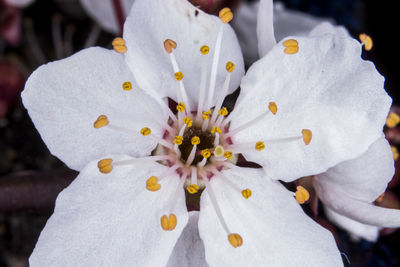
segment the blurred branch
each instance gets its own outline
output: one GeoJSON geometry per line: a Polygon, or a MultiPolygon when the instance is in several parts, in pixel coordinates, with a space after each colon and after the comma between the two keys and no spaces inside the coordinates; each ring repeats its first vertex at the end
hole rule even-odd
{"type": "Polygon", "coordinates": [[[51,213],[54,208],[56,198],[59,193],[72,182],[78,173],[69,169],[64,168],[50,172],[28,171],[20,172],[0,178],[0,213],[27,212],[51,213]]]}

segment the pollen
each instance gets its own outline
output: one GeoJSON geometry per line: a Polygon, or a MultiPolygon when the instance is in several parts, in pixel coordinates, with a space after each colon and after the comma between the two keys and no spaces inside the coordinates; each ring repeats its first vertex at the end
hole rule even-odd
{"type": "Polygon", "coordinates": [[[209,120],[210,119],[211,111],[210,110],[208,111],[204,111],[202,114],[203,119],[205,120],[209,120]]]}
{"type": "Polygon", "coordinates": [[[106,174],[111,172],[113,168],[112,164],[113,160],[111,159],[103,159],[97,162],[99,163],[97,164],[98,168],[101,173],[105,173],[106,174]]]}
{"type": "Polygon", "coordinates": [[[116,52],[121,53],[125,53],[127,51],[127,47],[125,45],[125,40],[120,37],[118,37],[114,39],[112,43],[113,48],[116,52]]]}
{"type": "Polygon", "coordinates": [[[232,73],[235,68],[235,64],[229,61],[229,62],[226,63],[226,70],[230,73],[232,73]]]}
{"type": "Polygon", "coordinates": [[[303,187],[301,186],[297,186],[296,188],[295,197],[297,201],[299,204],[303,204],[307,201],[309,200],[310,196],[309,192],[303,187]]]}
{"type": "Polygon", "coordinates": [[[391,146],[391,149],[393,156],[394,161],[397,161],[399,158],[399,154],[398,150],[395,146],[391,146]]]}
{"type": "Polygon", "coordinates": [[[109,123],[108,119],[106,115],[100,115],[94,123],[94,128],[99,129],[97,128],[101,128],[109,124],[109,123]]]}
{"type": "Polygon", "coordinates": [[[209,48],[207,45],[203,45],[200,49],[200,50],[203,55],[207,55],[208,54],[210,49],[209,48]]]}
{"type": "Polygon", "coordinates": [[[183,80],[184,75],[183,74],[180,70],[178,73],[177,71],[174,75],[176,80],[179,81],[183,80]]]}
{"type": "Polygon", "coordinates": [[[390,128],[394,128],[395,127],[399,124],[400,120],[400,116],[396,113],[392,112],[390,112],[386,120],[386,126],[390,128]]]}
{"type": "Polygon", "coordinates": [[[147,179],[146,184],[146,189],[153,192],[160,190],[161,186],[158,182],[158,178],[155,176],[151,176],[151,177],[147,179]]]}
{"type": "Polygon", "coordinates": [[[218,111],[219,115],[224,116],[228,115],[228,111],[226,107],[223,107],[218,111]]]}
{"type": "Polygon", "coordinates": [[[233,155],[232,151],[225,151],[224,153],[224,157],[229,160],[232,159],[233,155]]]}
{"type": "Polygon", "coordinates": [[[188,128],[192,127],[193,121],[190,117],[186,117],[183,119],[183,123],[187,125],[188,128]]]}
{"type": "Polygon", "coordinates": [[[297,40],[293,39],[289,39],[283,42],[283,46],[285,47],[284,52],[287,54],[296,54],[298,52],[299,48],[297,40]]]}
{"type": "Polygon", "coordinates": [[[242,246],[243,242],[243,240],[241,236],[239,234],[235,233],[232,233],[228,235],[228,240],[231,245],[235,248],[242,246]]]}
{"type": "Polygon", "coordinates": [[[247,199],[252,195],[252,191],[251,190],[247,188],[247,189],[242,190],[241,193],[244,198],[247,199]]]}
{"type": "Polygon", "coordinates": [[[233,18],[233,14],[231,10],[229,10],[231,9],[227,7],[222,9],[221,9],[219,13],[219,17],[223,23],[229,23],[233,18]]]}
{"type": "Polygon", "coordinates": [[[371,37],[364,33],[363,33],[359,35],[359,39],[364,46],[364,48],[366,51],[370,51],[371,50],[373,46],[373,42],[371,37]]]}
{"type": "Polygon", "coordinates": [[[225,153],[223,146],[219,145],[215,148],[214,153],[214,154],[216,157],[220,157],[224,156],[224,151],[225,153]]]}
{"type": "Polygon", "coordinates": [[[278,109],[276,103],[274,102],[269,102],[268,108],[274,115],[276,114],[278,109]]]}
{"type": "Polygon", "coordinates": [[[308,129],[303,129],[302,132],[303,138],[303,142],[304,140],[305,145],[309,145],[312,139],[312,131],[308,129]]]}
{"type": "Polygon", "coordinates": [[[180,102],[177,106],[177,108],[176,106],[177,111],[182,112],[184,112],[186,107],[186,105],[184,103],[180,102]]]}
{"type": "Polygon", "coordinates": [[[195,184],[192,184],[187,187],[187,190],[190,194],[194,194],[198,192],[199,188],[199,186],[195,184]]]}
{"type": "Polygon", "coordinates": [[[174,48],[175,50],[177,46],[177,43],[174,41],[170,39],[166,39],[164,42],[164,47],[166,52],[170,54],[171,52],[172,54],[174,48]]]}
{"type": "Polygon", "coordinates": [[[182,144],[183,140],[183,137],[181,136],[175,136],[173,141],[177,146],[178,144],[178,146],[182,144]]]}
{"type": "Polygon", "coordinates": [[[194,136],[191,140],[192,145],[199,145],[200,143],[200,138],[198,136],[194,136]]]}
{"type": "Polygon", "coordinates": [[[162,229],[166,231],[170,231],[174,230],[177,224],[177,219],[176,215],[172,214],[168,215],[170,216],[164,215],[160,218],[160,220],[162,229]]]}
{"type": "Polygon", "coordinates": [[[220,128],[216,126],[214,126],[211,131],[211,133],[217,133],[215,132],[220,133],[222,132],[220,128]]]}
{"type": "Polygon", "coordinates": [[[146,136],[151,134],[151,129],[147,127],[145,127],[141,129],[140,132],[143,136],[146,136]]]}
{"type": "Polygon", "coordinates": [[[128,91],[132,89],[132,83],[128,81],[127,81],[123,83],[122,86],[123,90],[128,91]]]}
{"type": "Polygon", "coordinates": [[[385,194],[386,193],[382,193],[375,201],[375,202],[379,203],[383,201],[385,194]]]}
{"type": "Polygon", "coordinates": [[[255,149],[259,151],[263,150],[264,148],[265,150],[265,146],[264,142],[260,141],[255,144],[255,149]]]}
{"type": "Polygon", "coordinates": [[[210,149],[205,149],[201,151],[201,155],[205,158],[207,159],[208,158],[211,156],[211,152],[210,149]]]}

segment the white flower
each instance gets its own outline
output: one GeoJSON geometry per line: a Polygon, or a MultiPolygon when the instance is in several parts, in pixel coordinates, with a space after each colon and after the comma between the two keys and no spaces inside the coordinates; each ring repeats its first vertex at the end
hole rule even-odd
{"type": "MultiPolygon", "coordinates": [[[[163,266],[172,261],[185,259],[170,258],[175,245],[189,219],[184,196],[202,189],[198,227],[208,265],[216,266],[342,266],[341,258],[331,234],[304,214],[291,192],[285,189],[277,180],[290,182],[301,176],[321,173],[342,162],[360,156],[380,137],[391,101],[383,89],[383,79],[377,72],[373,64],[360,58],[361,44],[353,39],[335,34],[327,34],[308,37],[290,37],[272,46],[272,36],[260,39],[261,51],[271,50],[250,68],[245,76],[242,56],[235,34],[227,23],[233,14],[225,9],[219,18],[205,14],[184,0],[136,0],[125,24],[123,39],[115,39],[114,48],[122,54],[100,48],[87,49],[69,58],[42,66],[30,76],[23,94],[23,102],[51,152],[80,173],[74,182],[58,196],[55,211],[42,233],[30,259],[31,266],[163,266]],[[228,115],[222,99],[240,85],[241,93],[233,111],[228,115]],[[264,167],[260,169],[241,168],[235,165],[238,153],[264,167]],[[172,113],[163,98],[167,96],[177,101],[178,115],[172,113]]],[[[187,258],[186,266],[202,265],[187,258]]],[[[265,27],[264,34],[273,34],[273,30],[265,27]]],[[[272,8],[271,0],[261,2],[272,8]]],[[[270,15],[270,10],[260,9],[270,15]]]]}

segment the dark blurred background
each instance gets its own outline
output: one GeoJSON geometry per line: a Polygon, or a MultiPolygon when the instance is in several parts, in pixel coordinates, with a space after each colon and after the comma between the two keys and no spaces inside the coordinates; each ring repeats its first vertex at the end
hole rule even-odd
{"type": "MultiPolygon", "coordinates": [[[[19,95],[26,79],[35,68],[47,62],[65,57],[81,49],[90,44],[108,47],[115,36],[100,29],[81,7],[78,0],[39,0],[24,8],[11,8],[4,5],[4,0],[0,0],[0,222],[0,266],[27,266],[27,259],[32,251],[41,230],[54,207],[54,201],[58,193],[72,181],[76,173],[66,168],[64,164],[50,154],[36,131],[20,101],[19,95]],[[61,52],[55,46],[53,38],[55,25],[60,28],[64,38],[69,40],[61,52]],[[11,25],[20,31],[19,37],[7,41],[3,30],[11,25]],[[87,40],[94,34],[98,35],[95,41],[87,40]]],[[[286,7],[320,17],[335,19],[337,23],[345,26],[355,38],[363,31],[373,37],[374,45],[372,51],[362,53],[364,58],[374,61],[377,68],[386,78],[385,88],[393,98],[395,105],[399,100],[399,77],[397,73],[397,65],[399,61],[399,44],[396,39],[398,21],[396,12],[395,1],[325,0],[282,0],[286,7]]],[[[390,229],[385,229],[377,242],[373,243],[364,240],[352,241],[348,234],[328,222],[321,211],[319,221],[334,233],[341,250],[349,259],[351,266],[375,266],[379,267],[400,266],[400,233],[390,229]]],[[[396,180],[390,188],[393,198],[389,204],[398,208],[399,189],[396,180]]],[[[216,1],[214,6],[208,10],[217,10],[220,1],[216,1]]],[[[399,139],[393,138],[392,143],[396,146],[399,139]]],[[[238,1],[224,1],[234,5],[238,1]]],[[[395,131],[393,136],[400,136],[399,131],[395,131]]],[[[311,213],[306,206],[306,212],[311,213]]]]}

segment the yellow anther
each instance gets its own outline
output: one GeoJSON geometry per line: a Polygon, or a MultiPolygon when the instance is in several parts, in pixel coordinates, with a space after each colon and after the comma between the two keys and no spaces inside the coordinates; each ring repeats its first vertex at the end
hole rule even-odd
{"type": "Polygon", "coordinates": [[[303,129],[302,132],[303,138],[303,142],[304,140],[305,145],[309,145],[312,139],[312,131],[308,129],[303,129]]]}
{"type": "Polygon", "coordinates": [[[94,123],[94,128],[98,129],[99,128],[103,127],[109,124],[109,122],[107,116],[104,115],[100,115],[94,123]]]}
{"type": "Polygon", "coordinates": [[[245,199],[247,199],[252,195],[252,191],[251,190],[247,188],[248,189],[245,189],[241,191],[242,195],[245,199]]]}
{"type": "Polygon", "coordinates": [[[207,55],[209,52],[209,47],[207,45],[203,45],[200,49],[200,50],[203,55],[207,55]]]}
{"type": "Polygon", "coordinates": [[[290,39],[283,42],[283,46],[285,47],[284,52],[287,54],[294,54],[298,52],[299,48],[297,40],[293,39],[290,39]]]}
{"type": "Polygon", "coordinates": [[[201,151],[201,155],[205,158],[207,159],[208,158],[211,156],[211,150],[209,149],[205,149],[201,151]]]}
{"type": "Polygon", "coordinates": [[[255,144],[255,149],[259,151],[263,150],[264,148],[265,150],[265,146],[264,142],[260,141],[255,144]]]}
{"type": "Polygon", "coordinates": [[[399,154],[398,150],[395,146],[391,146],[391,150],[393,154],[393,158],[395,162],[396,161],[399,159],[399,154]]]}
{"type": "Polygon", "coordinates": [[[211,131],[211,133],[217,133],[215,132],[220,133],[222,132],[220,128],[216,126],[214,126],[211,131]]]}
{"type": "Polygon", "coordinates": [[[235,64],[229,61],[229,62],[226,63],[226,69],[229,73],[233,72],[233,71],[235,68],[235,64]]]}
{"type": "Polygon", "coordinates": [[[227,7],[222,9],[221,9],[219,13],[219,17],[223,23],[229,23],[233,18],[233,14],[231,10],[229,10],[231,9],[227,7]]]}
{"type": "Polygon", "coordinates": [[[193,123],[193,121],[190,117],[187,117],[183,118],[183,123],[186,124],[189,129],[192,125],[193,123]]]}
{"type": "Polygon", "coordinates": [[[243,242],[243,241],[242,237],[238,234],[237,233],[233,233],[228,235],[228,240],[231,245],[235,248],[242,246],[243,242]]]}
{"type": "Polygon", "coordinates": [[[198,192],[199,188],[199,186],[195,184],[192,184],[187,187],[187,190],[190,194],[194,194],[198,192]]]}
{"type": "Polygon", "coordinates": [[[228,111],[226,107],[223,107],[218,111],[219,115],[224,116],[228,115],[228,111]]]}
{"type": "Polygon", "coordinates": [[[364,48],[366,51],[370,51],[371,50],[373,46],[373,42],[371,37],[364,33],[359,35],[359,38],[361,42],[364,46],[364,48]]]}
{"type": "Polygon", "coordinates": [[[113,168],[112,164],[113,160],[111,159],[105,159],[98,161],[98,165],[97,163],[98,168],[101,173],[105,173],[106,174],[111,172],[113,168]]]}
{"type": "Polygon", "coordinates": [[[214,154],[216,157],[220,157],[224,156],[224,151],[225,153],[223,146],[219,145],[215,148],[214,153],[214,154]]]}
{"type": "Polygon", "coordinates": [[[116,52],[121,53],[125,53],[127,51],[127,47],[125,45],[125,40],[120,37],[118,37],[114,39],[112,43],[113,48],[116,52]]]}
{"type": "Polygon", "coordinates": [[[183,137],[181,136],[175,136],[173,141],[177,146],[178,144],[178,146],[182,144],[183,140],[183,137]]]}
{"type": "Polygon", "coordinates": [[[233,155],[232,151],[226,151],[225,150],[224,155],[225,158],[230,160],[231,158],[232,160],[233,155]]]}
{"type": "Polygon", "coordinates": [[[126,83],[125,81],[122,85],[123,90],[124,90],[128,91],[132,89],[132,83],[128,81],[126,83]]]}
{"type": "Polygon", "coordinates": [[[141,129],[140,132],[143,136],[146,136],[151,134],[151,129],[147,127],[145,127],[141,129]]]}
{"type": "Polygon", "coordinates": [[[397,114],[393,112],[390,112],[387,118],[386,122],[386,126],[390,128],[394,128],[395,127],[399,124],[400,120],[400,116],[397,114]]]}
{"type": "Polygon", "coordinates": [[[269,102],[269,103],[268,107],[271,112],[275,115],[276,114],[278,109],[276,103],[274,102],[269,102]]]}
{"type": "Polygon", "coordinates": [[[208,111],[204,111],[202,114],[203,119],[205,120],[209,120],[210,119],[211,111],[210,110],[208,111]]]}
{"type": "Polygon", "coordinates": [[[161,186],[162,185],[158,183],[158,178],[155,176],[151,176],[151,177],[147,179],[146,184],[146,189],[153,192],[160,190],[161,186]]]}
{"type": "Polygon", "coordinates": [[[200,138],[198,136],[194,136],[191,140],[192,145],[196,145],[200,144],[200,138]]]}
{"type": "Polygon", "coordinates": [[[180,71],[178,72],[177,72],[174,74],[175,78],[177,81],[181,81],[182,80],[184,76],[182,72],[180,71]]]}
{"type": "Polygon", "coordinates": [[[182,112],[184,112],[186,107],[186,105],[184,103],[180,102],[177,106],[177,108],[176,106],[177,111],[182,112]]]}
{"type": "Polygon", "coordinates": [[[170,214],[169,217],[167,215],[163,215],[160,219],[162,229],[166,231],[170,231],[174,230],[177,224],[177,219],[176,215],[172,214],[170,214]]]}
{"type": "Polygon", "coordinates": [[[307,201],[309,200],[310,196],[309,192],[303,187],[301,186],[297,186],[296,189],[295,195],[296,199],[299,204],[303,204],[307,201]]]}
{"type": "Polygon", "coordinates": [[[385,194],[386,193],[383,193],[374,201],[379,203],[383,201],[385,194]]]}
{"type": "Polygon", "coordinates": [[[170,39],[166,39],[164,42],[164,47],[167,53],[172,53],[173,49],[176,49],[177,45],[176,42],[170,39]]]}

